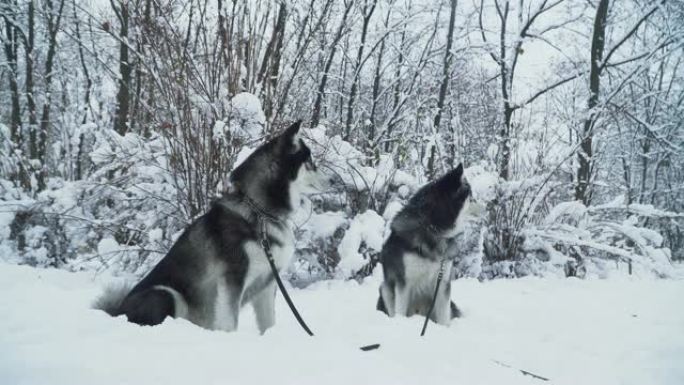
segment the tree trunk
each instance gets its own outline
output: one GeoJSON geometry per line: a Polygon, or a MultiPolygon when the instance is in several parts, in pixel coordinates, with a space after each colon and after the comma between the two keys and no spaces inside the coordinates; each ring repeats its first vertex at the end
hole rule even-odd
{"type": "Polygon", "coordinates": [[[27,19],[28,35],[25,47],[25,67],[26,69],[25,74],[26,78],[25,83],[25,88],[27,101],[29,124],[29,154],[30,158],[34,159],[38,158],[37,130],[38,128],[37,109],[34,97],[34,70],[33,66],[34,62],[34,56],[33,51],[35,39],[35,9],[34,0],[28,2],[27,19]]]}
{"type": "Polygon", "coordinates": [[[112,6],[120,22],[119,47],[119,70],[120,76],[118,80],[118,88],[114,127],[115,131],[122,136],[128,131],[128,122],[130,102],[130,93],[132,66],[129,61],[128,32],[129,26],[129,17],[128,6],[123,2],[119,2],[119,7],[118,11],[112,0],[112,6]]]}
{"type": "Polygon", "coordinates": [[[506,52],[506,43],[507,21],[509,9],[509,2],[507,1],[505,5],[503,14],[500,15],[501,21],[499,62],[501,83],[502,101],[503,122],[499,135],[500,144],[499,153],[499,177],[504,180],[508,180],[510,176],[510,170],[511,148],[510,149],[512,115],[514,110],[511,105],[511,84],[506,52]]]}
{"type": "MultiPolygon", "coordinates": [[[[341,55],[340,69],[338,72],[338,83],[334,89],[342,91],[337,92],[336,91],[337,101],[337,115],[335,120],[340,122],[343,121],[344,109],[345,104],[344,101],[346,99],[344,93],[342,92],[346,87],[347,75],[347,69],[350,61],[348,55],[341,55]]],[[[341,52],[348,52],[349,43],[351,34],[347,34],[344,42],[341,46],[341,52]]],[[[323,108],[323,115],[328,116],[327,104],[323,108]]]]}
{"type": "MultiPolygon", "coordinates": [[[[399,55],[397,59],[397,63],[394,75],[395,83],[393,93],[393,97],[392,110],[395,111],[399,108],[401,92],[401,70],[403,66],[404,58],[404,51],[406,40],[406,25],[403,25],[399,48],[399,55]]],[[[387,126],[387,131],[386,135],[387,139],[390,139],[394,128],[394,122],[390,121],[387,126]]],[[[391,149],[391,141],[387,140],[384,150],[388,153],[391,149]]],[[[411,4],[409,1],[409,12],[411,4]]]]}
{"type": "Polygon", "coordinates": [[[447,37],[446,52],[445,52],[442,76],[442,81],[440,85],[436,114],[433,123],[433,135],[435,136],[433,145],[430,152],[430,156],[427,169],[427,176],[429,180],[433,179],[436,173],[436,167],[435,165],[436,159],[437,135],[439,131],[443,111],[450,78],[450,68],[453,54],[452,53],[453,36],[455,23],[456,10],[458,1],[456,0],[450,0],[450,16],[447,37]]]}
{"type": "MultiPolygon", "coordinates": [[[[382,73],[381,74],[384,53],[386,48],[386,38],[383,36],[379,50],[374,74],[372,90],[372,104],[369,121],[371,122],[368,135],[368,142],[371,147],[375,147],[375,139],[377,123],[376,116],[380,93],[380,85],[382,73]]],[[[389,7],[384,23],[384,27],[387,28],[389,24],[389,20],[392,8],[389,7]]],[[[393,3],[389,4],[393,6],[393,3]]]]}
{"type": "Polygon", "coordinates": [[[332,66],[334,57],[336,53],[338,44],[342,37],[344,29],[346,25],[346,21],[354,2],[353,0],[348,0],[345,4],[345,10],[331,45],[329,54],[327,58],[323,74],[318,89],[313,109],[313,112],[311,120],[311,125],[315,127],[320,123],[321,112],[321,108],[329,73],[332,66]]]}
{"type": "MultiPolygon", "coordinates": [[[[16,27],[11,24],[7,19],[8,15],[2,15],[5,19],[5,38],[3,42],[5,55],[9,69],[9,85],[11,102],[10,123],[10,127],[11,139],[16,147],[21,147],[22,142],[21,121],[20,99],[18,81],[18,67],[17,60],[18,58],[19,32],[16,27]]],[[[4,11],[8,13],[17,8],[16,1],[5,0],[2,3],[4,11]]]]}
{"type": "Polygon", "coordinates": [[[257,83],[261,84],[261,98],[264,102],[264,112],[268,123],[273,113],[273,99],[275,95],[280,66],[287,13],[286,3],[282,3],[279,9],[276,19],[277,21],[268,44],[267,45],[257,78],[257,83]]]}
{"type": "Polygon", "coordinates": [[[583,124],[580,148],[578,155],[578,161],[577,182],[575,188],[575,199],[580,201],[587,205],[591,204],[591,194],[590,186],[593,169],[593,129],[599,114],[594,110],[598,104],[600,87],[600,79],[605,41],[606,22],[609,4],[609,0],[600,0],[597,9],[592,37],[590,72],[589,77],[590,95],[588,101],[588,115],[583,124]]]}
{"type": "Polygon", "coordinates": [[[345,139],[348,141],[351,133],[351,128],[353,117],[353,109],[358,87],[358,80],[362,66],[363,56],[367,35],[369,23],[377,4],[377,0],[372,0],[372,4],[368,5],[368,0],[365,0],[363,8],[363,19],[362,32],[353,74],[351,88],[347,108],[347,112],[345,130],[345,139]]]}
{"type": "Polygon", "coordinates": [[[52,1],[46,1],[47,8],[46,12],[48,39],[48,47],[44,74],[45,80],[45,84],[44,88],[45,96],[40,123],[40,130],[38,136],[37,150],[38,152],[37,157],[40,162],[41,169],[37,172],[38,190],[41,191],[46,188],[47,170],[47,144],[49,135],[50,125],[51,97],[51,86],[53,75],[54,60],[57,50],[57,36],[60,29],[63,9],[66,0],[61,0],[57,9],[55,9],[52,1]]]}
{"type": "MultiPolygon", "coordinates": [[[[76,0],[73,0],[73,12],[75,27],[75,32],[78,45],[79,57],[84,76],[86,80],[86,84],[83,104],[83,116],[80,123],[83,125],[88,121],[88,114],[90,110],[90,98],[92,86],[93,83],[86,62],[83,46],[84,46],[80,30],[80,21],[78,18],[76,8],[76,0]]],[[[84,156],[85,146],[84,142],[85,136],[82,130],[79,135],[78,146],[76,157],[76,168],[74,178],[76,180],[81,180],[83,177],[83,164],[86,160],[84,156]]]]}
{"type": "Polygon", "coordinates": [[[511,152],[510,139],[511,133],[512,117],[514,110],[511,106],[509,100],[504,100],[503,107],[503,113],[504,121],[501,129],[499,135],[501,139],[500,158],[499,177],[504,180],[508,180],[510,176],[510,166],[511,152]]]}

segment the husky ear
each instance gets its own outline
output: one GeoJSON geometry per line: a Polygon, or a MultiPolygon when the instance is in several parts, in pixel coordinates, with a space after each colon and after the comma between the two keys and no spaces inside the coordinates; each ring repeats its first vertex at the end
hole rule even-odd
{"type": "Polygon", "coordinates": [[[457,166],[457,168],[453,169],[446,174],[440,179],[438,183],[444,188],[449,189],[458,188],[460,184],[463,174],[463,167],[462,163],[457,166]]]}
{"type": "Polygon", "coordinates": [[[287,128],[282,135],[283,143],[289,145],[296,145],[297,135],[301,126],[302,121],[298,120],[287,128]]]}
{"type": "Polygon", "coordinates": [[[463,175],[464,169],[463,165],[464,164],[460,163],[459,164],[455,170],[454,171],[458,178],[460,180],[463,175]]]}

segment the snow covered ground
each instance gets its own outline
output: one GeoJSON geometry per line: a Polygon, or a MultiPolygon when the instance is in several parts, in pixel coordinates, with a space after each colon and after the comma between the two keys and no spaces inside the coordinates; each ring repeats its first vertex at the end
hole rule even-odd
{"type": "Polygon", "coordinates": [[[231,333],[204,330],[182,320],[169,320],[159,327],[140,327],[89,308],[91,301],[112,278],[84,274],[0,264],[0,384],[62,385],[93,384],[419,384],[541,384],[545,381],[520,373],[522,369],[550,379],[552,384],[684,384],[684,280],[627,280],[527,279],[486,281],[462,280],[453,282],[453,297],[466,315],[446,328],[431,324],[424,339],[419,336],[422,319],[389,319],[374,310],[379,277],[372,277],[365,283],[335,281],[318,283],[303,290],[291,290],[292,297],[316,335],[311,339],[299,328],[280,296],[277,300],[277,325],[263,336],[258,336],[249,307],[242,313],[239,332],[231,333]],[[380,342],[381,349],[362,353],[358,346],[380,342]]]}

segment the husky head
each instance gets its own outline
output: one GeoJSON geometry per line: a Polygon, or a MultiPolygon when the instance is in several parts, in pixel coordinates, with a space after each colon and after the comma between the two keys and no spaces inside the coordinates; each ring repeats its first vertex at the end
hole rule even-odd
{"type": "Polygon", "coordinates": [[[420,226],[440,237],[449,238],[454,237],[461,229],[463,220],[466,216],[471,192],[470,186],[464,176],[463,164],[459,164],[459,166],[441,177],[437,180],[428,184],[419,190],[409,201],[407,205],[398,216],[393,224],[393,228],[409,230],[409,227],[420,226]]]}
{"type": "Polygon", "coordinates": [[[310,150],[299,137],[300,120],[290,126],[281,134],[261,146],[233,171],[230,178],[233,185],[238,192],[246,195],[271,213],[278,215],[287,214],[299,206],[302,193],[310,193],[318,190],[320,176],[313,161],[310,150]]]}

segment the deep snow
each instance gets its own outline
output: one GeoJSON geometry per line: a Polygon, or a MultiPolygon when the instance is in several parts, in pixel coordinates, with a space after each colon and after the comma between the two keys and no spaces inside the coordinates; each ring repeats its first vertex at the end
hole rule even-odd
{"type": "Polygon", "coordinates": [[[541,380],[519,373],[517,367],[550,379],[552,384],[684,384],[684,280],[629,280],[527,279],[486,281],[466,280],[454,281],[452,297],[466,314],[446,328],[431,323],[424,338],[418,337],[422,319],[389,319],[374,310],[379,279],[376,275],[360,285],[355,282],[331,281],[318,283],[303,290],[291,290],[291,295],[316,335],[308,338],[299,328],[280,296],[277,300],[277,325],[263,336],[258,336],[250,307],[242,310],[239,332],[206,331],[183,320],[168,320],[158,327],[141,327],[88,308],[103,286],[120,281],[109,277],[0,264],[0,384],[60,385],[95,384],[406,384],[542,384],[541,380]],[[380,342],[380,350],[361,353],[358,346],[380,342]]]}

